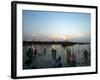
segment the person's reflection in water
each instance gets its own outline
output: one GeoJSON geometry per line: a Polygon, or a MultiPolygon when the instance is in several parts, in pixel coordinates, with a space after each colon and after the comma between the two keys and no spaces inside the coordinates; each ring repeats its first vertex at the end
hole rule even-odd
{"type": "Polygon", "coordinates": [[[59,55],[58,60],[58,66],[56,67],[62,67],[61,57],[59,55]]]}

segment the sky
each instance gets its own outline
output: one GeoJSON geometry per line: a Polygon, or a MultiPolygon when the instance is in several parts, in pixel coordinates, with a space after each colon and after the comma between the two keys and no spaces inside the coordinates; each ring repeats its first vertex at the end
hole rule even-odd
{"type": "Polygon", "coordinates": [[[48,41],[55,40],[59,41],[66,40],[73,41],[88,42],[90,41],[91,31],[91,22],[90,24],[91,17],[90,13],[85,13],[65,12],[43,11],[26,10],[23,10],[22,17],[22,24],[23,36],[23,40],[29,40],[27,41],[35,40],[48,41]]]}

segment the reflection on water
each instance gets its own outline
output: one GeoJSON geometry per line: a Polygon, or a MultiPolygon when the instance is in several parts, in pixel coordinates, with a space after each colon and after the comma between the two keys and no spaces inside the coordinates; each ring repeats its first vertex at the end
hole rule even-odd
{"type": "Polygon", "coordinates": [[[70,67],[85,66],[90,66],[90,45],[78,45],[63,47],[60,45],[30,45],[32,46],[28,45],[27,46],[23,46],[23,69],[30,69],[43,68],[47,68],[62,67],[70,67]],[[30,50],[29,52],[29,48],[31,48],[30,50]],[[33,54],[30,54],[31,53],[33,54]]]}

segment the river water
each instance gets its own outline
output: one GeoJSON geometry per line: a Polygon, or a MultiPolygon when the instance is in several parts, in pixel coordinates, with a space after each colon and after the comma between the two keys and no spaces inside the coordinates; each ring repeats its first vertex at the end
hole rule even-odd
{"type": "MultiPolygon", "coordinates": [[[[52,48],[55,49],[56,49],[56,58],[57,60],[60,55],[61,58],[62,67],[69,67],[69,65],[67,60],[67,56],[68,50],[67,52],[68,48],[71,52],[71,56],[74,52],[75,56],[76,66],[74,67],[81,66],[90,66],[91,64],[90,58],[91,60],[90,44],[88,45],[76,45],[72,46],[62,47],[62,45],[31,45],[31,46],[29,45],[23,46],[23,69],[27,69],[42,68],[52,68],[52,66],[54,63],[54,61],[51,56],[52,56],[52,48]],[[30,64],[28,65],[26,65],[25,60],[26,62],[28,58],[27,57],[27,52],[30,47],[34,50],[35,48],[37,51],[37,55],[36,55],[32,58],[34,58],[30,64]],[[87,50],[88,54],[88,58],[86,62],[85,63],[84,51],[87,50]],[[45,55],[44,52],[44,47],[45,49],[45,55]]],[[[34,53],[32,54],[34,55],[34,53]]]]}

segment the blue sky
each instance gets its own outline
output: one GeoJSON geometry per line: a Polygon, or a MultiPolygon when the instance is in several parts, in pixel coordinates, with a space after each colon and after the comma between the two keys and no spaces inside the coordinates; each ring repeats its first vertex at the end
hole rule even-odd
{"type": "Polygon", "coordinates": [[[56,37],[53,39],[58,40],[63,40],[65,38],[69,40],[76,41],[81,41],[83,42],[90,41],[90,35],[91,29],[90,25],[91,16],[89,13],[79,13],[63,12],[54,12],[40,11],[24,10],[23,11],[22,17],[23,21],[22,23],[23,29],[23,40],[32,40],[34,38],[37,40],[52,40],[53,37],[56,37]]]}

